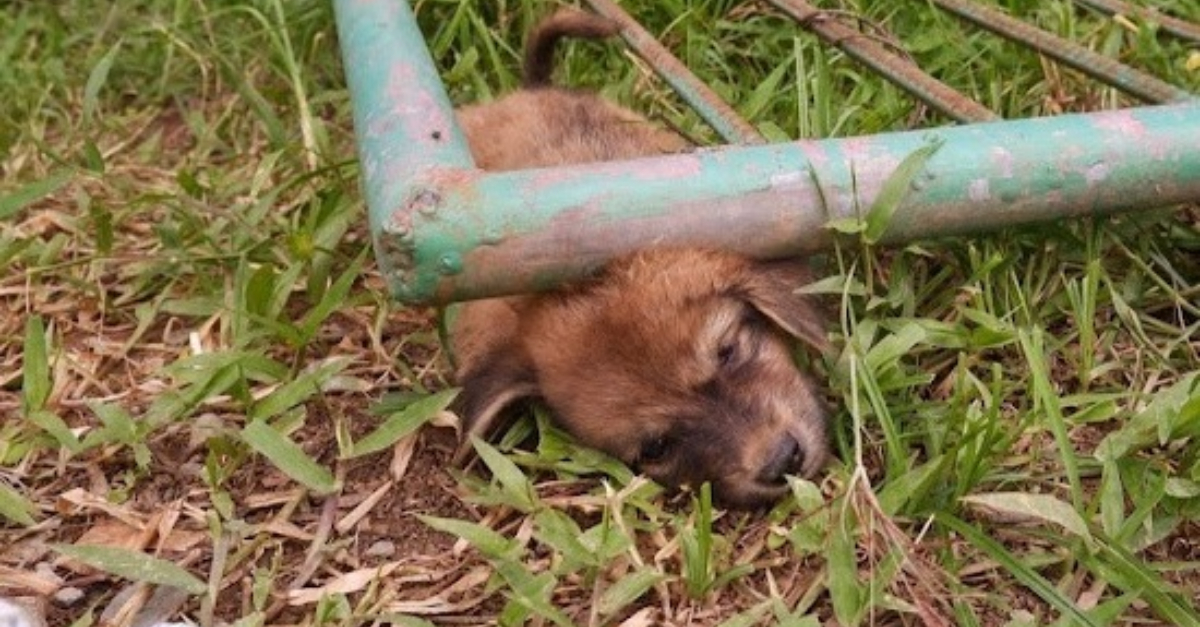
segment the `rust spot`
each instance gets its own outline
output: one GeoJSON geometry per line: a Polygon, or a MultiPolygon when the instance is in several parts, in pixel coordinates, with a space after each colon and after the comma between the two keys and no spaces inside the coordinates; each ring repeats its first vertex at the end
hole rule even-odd
{"type": "Polygon", "coordinates": [[[395,211],[392,215],[387,227],[388,232],[402,239],[411,239],[412,231],[412,225],[411,216],[403,211],[395,211]]]}
{"type": "Polygon", "coordinates": [[[417,188],[407,201],[405,209],[409,212],[415,211],[427,216],[433,216],[437,211],[439,206],[442,202],[442,196],[437,190],[426,188],[417,188]]]}

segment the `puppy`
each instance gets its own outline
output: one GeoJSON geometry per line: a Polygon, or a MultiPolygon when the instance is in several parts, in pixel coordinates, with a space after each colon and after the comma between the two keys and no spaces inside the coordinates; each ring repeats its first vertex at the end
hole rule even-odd
{"type": "MultiPolygon", "coordinates": [[[[709,480],[720,503],[744,509],[766,505],[786,494],[785,474],[813,476],[829,457],[827,416],[814,381],[793,364],[795,339],[821,352],[827,345],[821,319],[813,304],[795,290],[809,280],[802,261],[759,262],[724,251],[682,247],[644,250],[613,261],[597,276],[550,293],[465,302],[450,333],[458,364],[456,377],[463,390],[456,406],[470,434],[487,433],[512,403],[533,398],[545,404],[559,424],[580,442],[606,452],[666,486],[696,485],[709,480]]],[[[639,115],[606,102],[594,94],[552,87],[549,83],[554,45],[563,37],[603,38],[616,33],[616,26],[604,18],[576,11],[560,11],[532,30],[526,45],[524,89],[491,103],[463,108],[458,115],[478,165],[487,170],[506,170],[634,158],[689,150],[689,144],[677,135],[655,127],[639,115]]]]}
{"type": "Polygon", "coordinates": [[[617,25],[601,16],[563,8],[537,25],[527,38],[524,63],[523,89],[491,103],[465,107],[458,112],[458,120],[465,133],[477,166],[485,170],[500,171],[633,158],[687,151],[691,146],[676,134],[659,129],[637,114],[607,102],[593,93],[556,88],[550,85],[554,50],[559,40],[569,36],[592,39],[606,38],[617,33],[617,25]]]}

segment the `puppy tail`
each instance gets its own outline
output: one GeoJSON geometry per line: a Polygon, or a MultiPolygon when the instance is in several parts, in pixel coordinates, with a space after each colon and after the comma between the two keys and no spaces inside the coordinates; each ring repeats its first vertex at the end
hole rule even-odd
{"type": "Polygon", "coordinates": [[[526,40],[524,66],[523,87],[528,88],[546,87],[550,85],[554,66],[554,53],[557,43],[565,37],[571,37],[595,40],[607,38],[619,33],[619,25],[614,21],[598,15],[578,10],[563,8],[542,21],[531,31],[526,40]]]}

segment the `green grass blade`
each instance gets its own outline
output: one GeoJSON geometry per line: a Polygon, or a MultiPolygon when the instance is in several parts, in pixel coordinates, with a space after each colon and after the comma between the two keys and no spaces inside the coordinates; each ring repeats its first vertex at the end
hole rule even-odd
{"type": "Polygon", "coordinates": [[[317,494],[329,494],[339,489],[339,485],[328,469],[312,460],[299,446],[264,421],[252,421],[247,424],[241,433],[241,437],[252,449],[266,457],[281,471],[317,494]]]}
{"type": "Polygon", "coordinates": [[[95,123],[95,115],[99,108],[99,95],[106,83],[116,57],[123,42],[119,39],[105,54],[91,71],[85,84],[82,111],[84,122],[89,126],[95,123]]]}
{"type": "Polygon", "coordinates": [[[712,587],[714,576],[713,572],[712,553],[713,546],[711,485],[707,482],[702,485],[698,498],[694,502],[694,524],[680,530],[679,536],[682,550],[685,586],[689,595],[695,598],[702,598],[712,587]]]}
{"type": "Polygon", "coordinates": [[[22,409],[27,414],[43,409],[52,388],[48,353],[49,349],[44,324],[40,316],[34,315],[26,320],[23,358],[22,409]]]}
{"type": "Polygon", "coordinates": [[[466,540],[486,557],[499,560],[509,560],[521,549],[516,541],[508,538],[485,526],[476,523],[455,519],[424,515],[417,515],[418,519],[431,528],[466,540]]]}
{"type": "Polygon", "coordinates": [[[907,155],[883,183],[878,195],[867,212],[865,229],[863,233],[863,239],[870,244],[878,243],[886,233],[896,212],[899,208],[928,161],[941,148],[941,142],[936,142],[918,149],[907,155]]]}
{"type": "Polygon", "coordinates": [[[750,97],[745,100],[740,107],[742,116],[748,120],[754,120],[759,117],[762,111],[776,99],[779,91],[779,84],[791,67],[789,61],[781,63],[751,92],[750,97]]]}
{"type": "Polygon", "coordinates": [[[139,439],[138,423],[127,411],[118,405],[96,402],[92,402],[87,405],[104,426],[100,429],[93,430],[86,435],[83,441],[83,445],[88,448],[102,444],[124,444],[128,445],[137,443],[139,439]]]}
{"type": "Polygon", "coordinates": [[[532,483],[516,464],[494,447],[478,437],[472,436],[471,442],[477,453],[499,483],[507,504],[523,512],[530,512],[536,507],[538,502],[532,483]]]}
{"type": "Polygon", "coordinates": [[[991,538],[978,529],[949,514],[939,512],[936,521],[957,533],[983,552],[1044,601],[1062,613],[1086,627],[1100,627],[1093,619],[1038,573],[1022,562],[1002,545],[991,538]]]}
{"type": "Polygon", "coordinates": [[[859,384],[855,394],[864,394],[883,432],[887,453],[887,471],[889,478],[904,474],[907,457],[899,424],[893,415],[877,374],[883,372],[884,365],[883,359],[897,360],[900,353],[891,353],[899,346],[904,346],[903,351],[907,352],[918,339],[910,336],[919,335],[923,337],[917,325],[908,325],[901,333],[907,337],[889,336],[871,348],[864,359],[853,363],[859,384]]]}
{"type": "Polygon", "coordinates": [[[276,416],[287,410],[300,404],[322,391],[322,387],[333,377],[346,368],[351,360],[345,357],[336,357],[305,373],[278,388],[256,403],[251,409],[248,416],[253,422],[276,416]]]}
{"type": "Polygon", "coordinates": [[[619,580],[602,593],[597,602],[597,609],[601,616],[610,616],[622,610],[639,599],[654,586],[665,579],[665,575],[652,568],[645,567],[637,570],[632,573],[623,575],[619,580]]]}
{"type": "Polygon", "coordinates": [[[1009,516],[1015,516],[1021,519],[1033,519],[1051,523],[1082,539],[1092,548],[1096,543],[1081,515],[1068,504],[1050,495],[1045,494],[1014,492],[995,492],[991,493],[969,495],[962,498],[964,502],[1009,516]]]}
{"type": "Polygon", "coordinates": [[[193,595],[200,595],[206,593],[207,587],[205,583],[181,567],[169,561],[151,556],[139,551],[106,546],[68,545],[51,545],[55,551],[65,556],[129,580],[179,588],[193,595]]]}
{"type": "Polygon", "coordinates": [[[38,511],[35,505],[23,495],[4,484],[0,484],[0,516],[26,528],[37,523],[33,515],[38,511]]]}
{"type": "Polygon", "coordinates": [[[1062,412],[1060,400],[1051,383],[1044,346],[1044,334],[1041,329],[1035,329],[1031,332],[1023,329],[1018,333],[1020,345],[1029,369],[1033,397],[1043,413],[1058,446],[1063,466],[1070,488],[1073,508],[1082,512],[1084,500],[1083,488],[1074,446],[1069,434],[1069,430],[1062,412]]]}
{"type": "Polygon", "coordinates": [[[854,531],[854,518],[847,513],[831,531],[827,555],[828,590],[833,607],[833,613],[841,625],[857,625],[867,602],[866,590],[859,581],[854,531]]]}
{"type": "Polygon", "coordinates": [[[27,421],[44,431],[56,440],[58,444],[72,453],[78,453],[83,449],[83,445],[59,415],[47,410],[39,410],[28,413],[25,417],[27,421]]]}
{"type": "Polygon", "coordinates": [[[27,184],[4,196],[0,196],[0,221],[8,220],[30,204],[43,199],[59,190],[74,179],[75,174],[71,170],[60,169],[41,179],[27,184]]]}
{"type": "Polygon", "coordinates": [[[1195,590],[1178,590],[1145,565],[1145,563],[1119,543],[1105,539],[1100,543],[1101,549],[1099,554],[1085,560],[1096,572],[1122,590],[1137,594],[1158,616],[1174,626],[1183,627],[1200,627],[1200,615],[1188,599],[1195,595],[1195,590]]]}
{"type": "Polygon", "coordinates": [[[565,513],[554,509],[545,508],[538,511],[534,517],[536,526],[534,532],[535,538],[555,551],[572,570],[580,566],[597,567],[601,566],[602,562],[595,553],[582,543],[583,534],[577,523],[565,513]]]}
{"type": "Polygon", "coordinates": [[[364,261],[371,248],[363,249],[353,261],[321,297],[319,301],[303,318],[299,325],[302,335],[302,342],[307,343],[314,337],[320,327],[335,310],[346,305],[348,295],[355,282],[361,276],[364,261]]]}
{"type": "Polygon", "coordinates": [[[412,433],[431,420],[439,413],[447,408],[457,395],[458,389],[448,389],[425,397],[407,404],[403,409],[390,415],[380,426],[353,444],[345,456],[347,458],[356,458],[383,450],[392,446],[402,438],[412,433]]]}
{"type": "Polygon", "coordinates": [[[1156,392],[1144,409],[1122,424],[1118,430],[1108,434],[1097,447],[1096,456],[1099,460],[1116,462],[1133,453],[1148,447],[1164,445],[1179,434],[1188,431],[1200,418],[1200,370],[1183,376],[1173,384],[1156,392]]]}
{"type": "Polygon", "coordinates": [[[557,582],[548,571],[533,576],[524,564],[509,560],[495,560],[494,564],[497,571],[509,586],[511,593],[511,598],[522,606],[550,620],[561,627],[571,627],[573,624],[567,616],[550,602],[549,598],[557,582]]]}

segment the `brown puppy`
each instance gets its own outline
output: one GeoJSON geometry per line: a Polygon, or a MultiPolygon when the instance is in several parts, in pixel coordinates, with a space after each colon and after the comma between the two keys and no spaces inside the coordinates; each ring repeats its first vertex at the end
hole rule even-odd
{"type": "Polygon", "coordinates": [[[554,48],[559,40],[568,36],[593,39],[609,37],[617,33],[616,24],[602,17],[576,10],[563,9],[544,20],[531,32],[526,41],[523,89],[491,103],[465,107],[458,112],[458,120],[466,135],[476,164],[482,169],[498,171],[631,158],[687,151],[691,146],[679,136],[656,127],[637,114],[607,102],[593,93],[550,87],[554,48]]]}
{"type": "MultiPolygon", "coordinates": [[[[784,474],[814,475],[828,459],[827,417],[813,382],[793,364],[793,337],[823,351],[827,343],[817,310],[795,290],[807,282],[806,265],[800,261],[756,262],[731,253],[697,248],[648,249],[616,260],[595,278],[545,294],[464,303],[451,332],[458,363],[457,379],[464,390],[457,405],[470,433],[486,433],[506,407],[519,399],[539,398],[552,412],[559,424],[583,443],[605,451],[669,487],[710,481],[723,504],[748,508],[769,503],[786,493],[784,474]]],[[[595,38],[613,35],[616,26],[604,18],[575,11],[560,11],[534,29],[527,43],[525,88],[493,103],[465,108],[458,113],[477,163],[486,170],[504,170],[641,157],[688,150],[685,140],[591,94],[548,87],[553,45],[564,36],[595,38]]]]}

